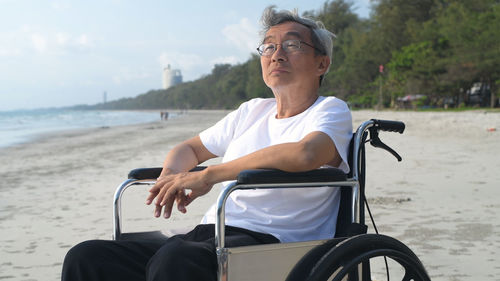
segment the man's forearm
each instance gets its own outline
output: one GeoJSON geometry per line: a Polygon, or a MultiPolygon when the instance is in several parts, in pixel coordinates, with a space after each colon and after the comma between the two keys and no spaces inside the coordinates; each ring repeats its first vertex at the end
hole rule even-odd
{"type": "Polygon", "coordinates": [[[285,171],[294,172],[305,171],[315,169],[327,163],[339,163],[340,157],[337,152],[334,144],[328,136],[322,133],[319,133],[307,139],[299,142],[287,143],[270,146],[229,162],[208,167],[206,174],[207,181],[213,184],[218,182],[235,179],[240,171],[247,169],[279,169],[285,171]]]}

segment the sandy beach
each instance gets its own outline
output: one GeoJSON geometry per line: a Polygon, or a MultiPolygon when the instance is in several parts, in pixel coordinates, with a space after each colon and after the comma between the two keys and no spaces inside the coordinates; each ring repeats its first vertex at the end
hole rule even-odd
{"type": "MultiPolygon", "coordinates": [[[[381,139],[400,153],[404,160],[400,163],[391,155],[381,150],[367,147],[367,196],[380,232],[403,241],[419,256],[434,280],[500,280],[500,268],[498,254],[500,250],[500,172],[500,114],[478,110],[465,112],[425,112],[353,111],[353,123],[356,128],[362,121],[373,118],[405,121],[407,129],[404,134],[381,133],[381,139]]],[[[42,137],[36,141],[0,150],[0,235],[0,280],[59,280],[63,258],[69,248],[81,241],[92,239],[112,239],[112,201],[114,190],[126,177],[129,170],[140,167],[161,167],[164,156],[178,142],[195,135],[221,118],[228,111],[190,111],[174,119],[147,124],[64,132],[42,137]]],[[[147,187],[139,187],[126,193],[124,200],[124,231],[137,231],[188,227],[196,224],[210,204],[215,200],[219,190],[218,185],[207,195],[191,204],[186,215],[175,213],[170,220],[152,218],[152,207],[144,204],[147,187]]]]}

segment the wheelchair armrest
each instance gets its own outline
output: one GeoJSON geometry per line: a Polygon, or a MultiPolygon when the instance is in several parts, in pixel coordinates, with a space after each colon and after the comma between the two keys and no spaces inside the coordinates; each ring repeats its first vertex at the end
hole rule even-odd
{"type": "MultiPolygon", "coordinates": [[[[128,175],[128,179],[144,180],[149,179],[154,179],[156,180],[160,175],[163,168],[159,167],[154,167],[156,168],[139,168],[131,170],[128,175]]],[[[190,171],[198,171],[202,170],[206,168],[205,166],[198,166],[194,168],[190,171]]]]}
{"type": "Polygon", "coordinates": [[[128,179],[135,179],[139,180],[152,179],[157,179],[161,173],[162,169],[161,167],[157,167],[153,168],[139,168],[131,170],[128,175],[128,179]]]}
{"type": "Polygon", "coordinates": [[[237,184],[263,184],[270,183],[268,184],[281,183],[294,183],[317,182],[325,182],[344,181],[347,179],[347,175],[340,169],[334,168],[324,168],[303,172],[287,172],[279,170],[267,169],[261,169],[245,170],[239,173],[237,180],[237,184]]]}

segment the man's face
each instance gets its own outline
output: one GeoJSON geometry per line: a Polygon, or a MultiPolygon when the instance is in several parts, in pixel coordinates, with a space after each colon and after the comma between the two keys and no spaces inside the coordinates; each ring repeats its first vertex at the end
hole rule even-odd
{"type": "MultiPolygon", "coordinates": [[[[301,88],[319,85],[319,77],[322,73],[318,68],[323,56],[316,56],[314,48],[301,43],[301,49],[295,52],[286,53],[279,45],[274,53],[270,56],[261,56],[261,65],[263,74],[263,78],[266,85],[272,89],[277,89],[284,86],[292,86],[301,88]]],[[[267,33],[263,43],[271,43],[280,44],[285,41],[293,39],[302,41],[312,45],[310,30],[306,27],[296,22],[286,22],[281,24],[271,27],[267,33]]]]}

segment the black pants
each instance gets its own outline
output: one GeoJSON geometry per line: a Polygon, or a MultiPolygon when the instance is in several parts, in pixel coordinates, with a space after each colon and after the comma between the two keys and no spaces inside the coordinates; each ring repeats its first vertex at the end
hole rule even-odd
{"type": "MultiPolygon", "coordinates": [[[[70,249],[65,258],[62,273],[62,281],[99,281],[118,280],[122,281],[131,280],[161,280],[165,281],[172,280],[178,281],[209,280],[217,281],[217,261],[214,238],[215,234],[214,224],[209,225],[199,225],[193,230],[187,234],[177,235],[167,239],[128,241],[116,241],[94,240],[83,242],[70,249]]],[[[226,247],[275,243],[279,243],[278,239],[271,235],[251,231],[234,227],[226,226],[226,247]]]]}

